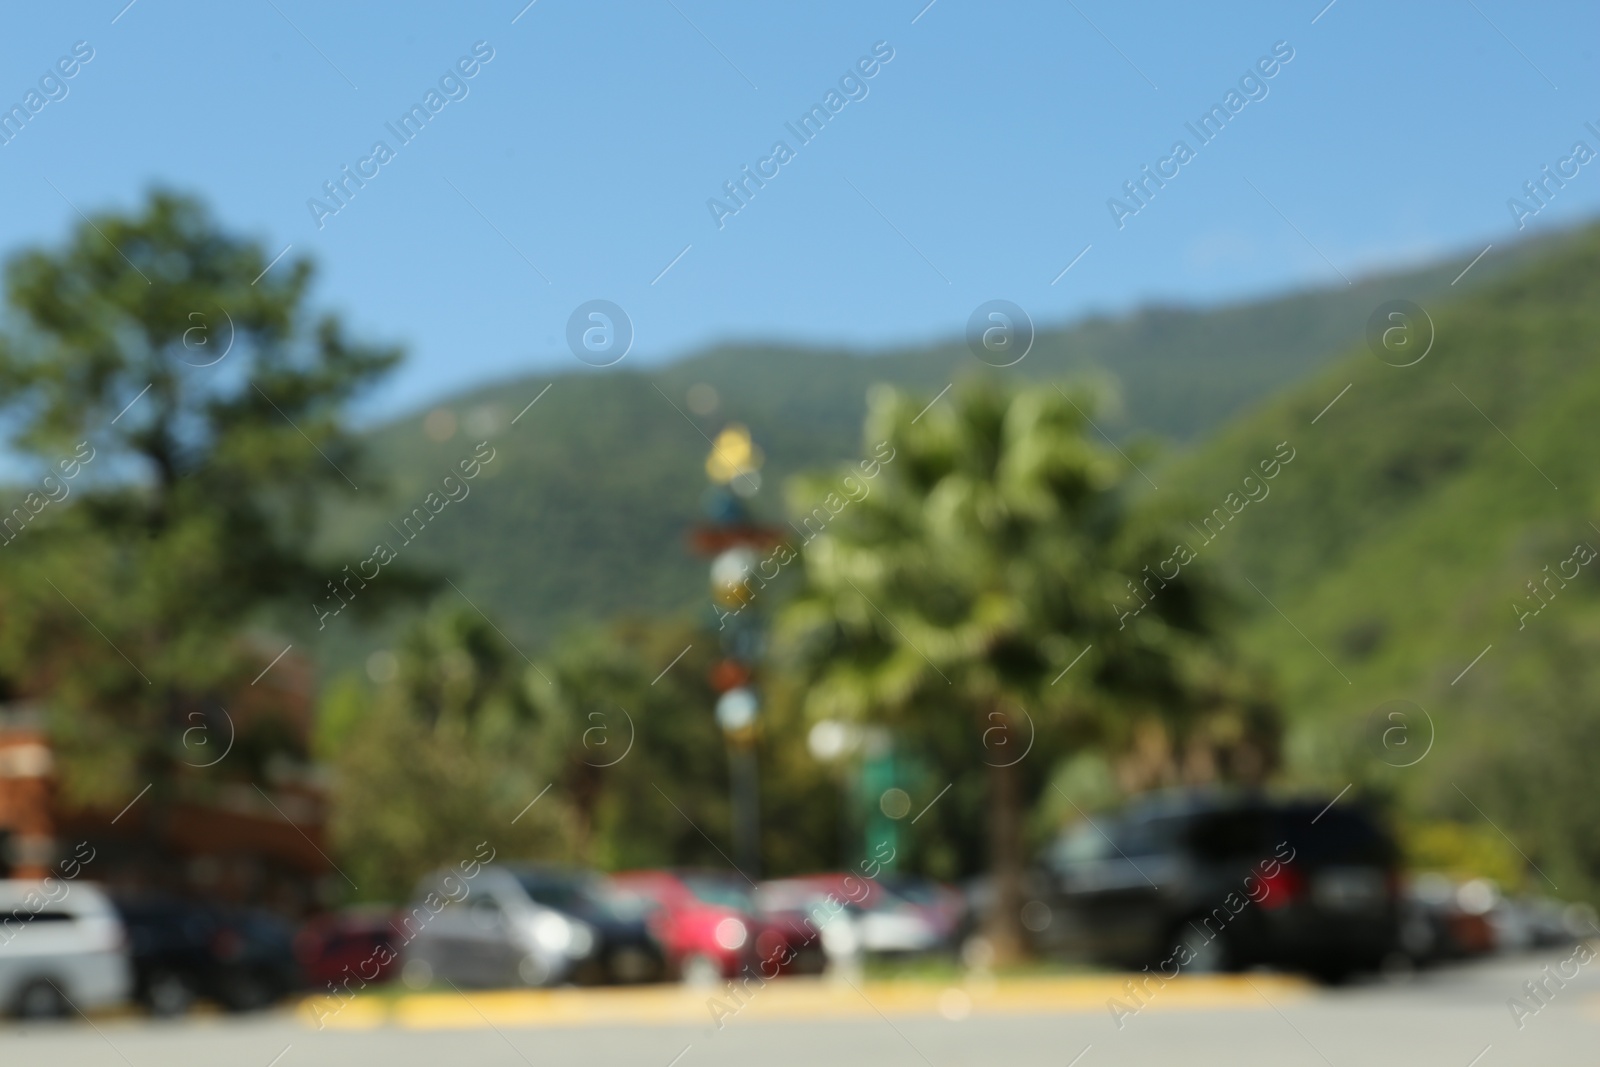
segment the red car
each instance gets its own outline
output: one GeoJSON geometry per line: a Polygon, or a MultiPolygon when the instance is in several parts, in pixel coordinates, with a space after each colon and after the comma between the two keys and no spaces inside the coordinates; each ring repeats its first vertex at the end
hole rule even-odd
{"type": "Polygon", "coordinates": [[[783,929],[757,917],[750,884],[737,874],[696,870],[644,870],[615,874],[610,878],[615,891],[634,897],[647,908],[649,928],[662,946],[671,969],[682,978],[693,983],[715,982],[719,978],[733,978],[747,969],[766,978],[789,969],[800,946],[792,946],[783,929]]]}
{"type": "Polygon", "coordinates": [[[353,991],[365,984],[388,980],[399,957],[391,915],[387,910],[335,912],[310,920],[300,930],[294,941],[294,953],[306,978],[314,990],[343,986],[347,982],[353,991]]]}

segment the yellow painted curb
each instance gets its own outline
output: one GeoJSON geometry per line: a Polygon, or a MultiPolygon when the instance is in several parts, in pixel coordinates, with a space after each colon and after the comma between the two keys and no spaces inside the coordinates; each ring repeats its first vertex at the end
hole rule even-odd
{"type": "Polygon", "coordinates": [[[970,980],[957,984],[905,980],[854,984],[824,979],[788,978],[744,988],[730,984],[706,989],[669,987],[433,992],[394,996],[310,997],[298,1004],[297,1017],[313,1028],[368,1029],[385,1026],[415,1029],[670,1024],[711,1025],[739,1020],[840,1019],[886,1015],[942,1015],[948,1018],[988,1015],[1105,1011],[1114,997],[1130,1010],[1139,1004],[1128,992],[1131,981],[1150,1011],[1217,1008],[1260,1009],[1305,996],[1311,985],[1303,980],[1282,975],[1229,975],[1183,976],[1161,985],[1147,975],[1110,974],[1080,976],[970,980]]]}

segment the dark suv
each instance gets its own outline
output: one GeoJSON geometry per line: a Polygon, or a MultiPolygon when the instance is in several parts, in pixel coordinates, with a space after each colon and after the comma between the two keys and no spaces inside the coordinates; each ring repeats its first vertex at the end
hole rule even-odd
{"type": "Polygon", "coordinates": [[[1355,802],[1274,801],[1258,795],[1179,793],[1146,798],[1116,814],[1095,817],[1063,835],[1043,858],[1055,882],[1061,921],[1053,939],[1058,947],[1120,966],[1146,966],[1171,978],[1177,973],[1266,965],[1308,972],[1326,980],[1339,980],[1356,971],[1375,969],[1398,947],[1398,849],[1378,821],[1355,802]]]}
{"type": "Polygon", "coordinates": [[[269,913],[156,894],[122,895],[114,900],[126,928],[135,978],[135,998],[156,1016],[183,1015],[197,998],[209,998],[231,1012],[265,1008],[303,985],[292,947],[292,930],[286,922],[269,913]]]}

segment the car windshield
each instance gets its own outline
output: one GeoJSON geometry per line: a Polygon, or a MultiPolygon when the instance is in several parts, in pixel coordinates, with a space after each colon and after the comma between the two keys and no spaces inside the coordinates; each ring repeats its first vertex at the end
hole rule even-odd
{"type": "Polygon", "coordinates": [[[622,920],[640,919],[645,913],[645,903],[635,895],[615,889],[598,878],[544,874],[525,874],[518,876],[518,882],[532,900],[547,907],[576,916],[622,920]]]}
{"type": "Polygon", "coordinates": [[[594,902],[594,895],[583,879],[548,875],[523,875],[518,877],[518,882],[531,899],[538,903],[557,910],[570,913],[588,909],[594,902]]]}
{"type": "Polygon", "coordinates": [[[713,876],[695,875],[684,875],[681,880],[689,891],[700,902],[742,911],[753,911],[751,896],[749,888],[734,881],[713,876]]]}
{"type": "Polygon", "coordinates": [[[880,879],[879,883],[889,895],[919,906],[931,905],[941,903],[941,896],[935,884],[908,880],[886,880],[880,879]]]}
{"type": "Polygon", "coordinates": [[[813,886],[801,883],[768,883],[760,888],[757,898],[762,910],[771,911],[803,911],[826,898],[825,894],[813,886]]]}

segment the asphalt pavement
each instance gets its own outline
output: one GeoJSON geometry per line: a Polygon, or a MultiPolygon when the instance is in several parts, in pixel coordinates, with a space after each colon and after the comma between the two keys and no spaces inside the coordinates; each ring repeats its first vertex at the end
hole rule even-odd
{"type": "Polygon", "coordinates": [[[306,1006],[242,1017],[200,1016],[166,1023],[128,1016],[0,1028],[0,1064],[60,1067],[309,1067],[561,1064],[641,1067],[929,1065],[1039,1065],[1089,1067],[1170,1063],[1235,1067],[1359,1067],[1499,1067],[1511,1064],[1587,1064],[1600,1058],[1600,960],[1579,964],[1569,950],[1519,956],[1327,990],[1270,975],[1181,980],[1135,1001],[1123,994],[1119,1013],[1105,1003],[1126,978],[1115,976],[1078,980],[1053,1004],[1048,983],[909,989],[879,984],[822,992],[777,984],[749,993],[744,1007],[712,1025],[711,993],[660,992],[661,1003],[697,1005],[691,1014],[640,1010],[630,1020],[624,1006],[653,1001],[618,999],[598,1015],[573,1010],[571,1000],[544,1000],[537,1016],[524,1014],[507,995],[463,993],[461,1011],[353,1011],[319,1030],[306,1006]],[[1524,985],[1543,980],[1545,990],[1536,1001],[1524,985]]]}

